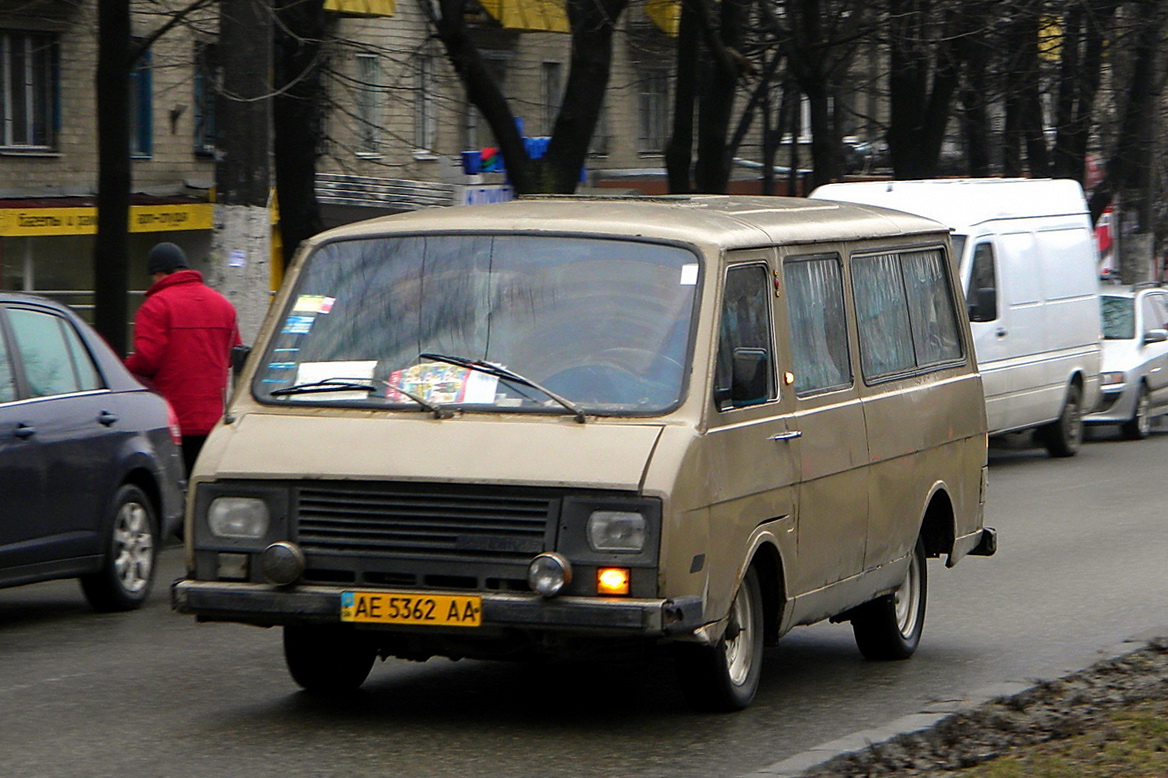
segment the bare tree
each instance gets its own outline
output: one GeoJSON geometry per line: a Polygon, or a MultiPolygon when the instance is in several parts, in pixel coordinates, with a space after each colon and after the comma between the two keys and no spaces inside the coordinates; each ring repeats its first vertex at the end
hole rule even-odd
{"type": "Polygon", "coordinates": [[[464,0],[420,0],[421,6],[445,48],[450,62],[465,87],[468,100],[482,113],[496,138],[513,187],[518,194],[543,192],[570,193],[576,189],[599,116],[610,74],[615,26],[630,0],[565,0],[571,35],[570,69],[560,109],[554,123],[546,154],[536,160],[529,156],[510,105],[486,66],[465,20],[464,0]]]}

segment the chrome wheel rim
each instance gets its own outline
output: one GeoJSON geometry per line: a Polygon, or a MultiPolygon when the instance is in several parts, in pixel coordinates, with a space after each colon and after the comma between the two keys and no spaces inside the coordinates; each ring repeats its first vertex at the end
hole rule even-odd
{"type": "Polygon", "coordinates": [[[902,636],[906,638],[911,637],[917,621],[920,608],[921,574],[919,557],[914,553],[911,557],[910,565],[904,581],[894,593],[894,604],[897,627],[902,636]]]}
{"type": "Polygon", "coordinates": [[[725,657],[729,679],[736,686],[744,685],[754,663],[754,649],[753,636],[755,628],[755,617],[745,579],[736,596],[731,610],[730,619],[724,639],[725,657]]]}
{"type": "Polygon", "coordinates": [[[152,571],[154,543],[148,510],[138,502],[127,502],[121,506],[116,516],[113,529],[114,561],[113,565],[115,576],[122,588],[129,593],[140,593],[149,583],[152,571]]]}

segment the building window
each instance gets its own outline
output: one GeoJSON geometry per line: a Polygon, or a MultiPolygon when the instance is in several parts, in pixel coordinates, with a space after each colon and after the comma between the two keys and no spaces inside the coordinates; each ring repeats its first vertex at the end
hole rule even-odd
{"type": "Polygon", "coordinates": [[[417,58],[414,142],[417,149],[423,151],[431,151],[435,148],[437,131],[437,106],[436,83],[434,68],[434,57],[427,55],[423,55],[417,58]]]}
{"type": "MultiPolygon", "coordinates": [[[[477,149],[490,146],[495,144],[494,136],[485,120],[474,105],[468,101],[466,105],[466,149],[477,149]]],[[[487,50],[482,52],[484,64],[491,78],[496,84],[503,95],[507,94],[506,86],[507,66],[510,55],[506,52],[487,50]]]]}
{"type": "Polygon", "coordinates": [[[668,138],[669,97],[668,74],[665,70],[646,70],[641,73],[639,104],[639,130],[638,147],[640,152],[654,154],[662,153],[668,138]]]}
{"type": "Polygon", "coordinates": [[[609,125],[607,104],[602,104],[593,131],[589,147],[589,154],[595,156],[604,156],[608,154],[609,148],[609,125]]]}
{"type": "Polygon", "coordinates": [[[381,105],[383,92],[381,74],[381,62],[377,56],[368,54],[357,54],[356,58],[357,74],[356,94],[357,120],[357,153],[364,155],[377,155],[381,153],[382,139],[382,122],[381,105]]]}
{"type": "Polygon", "coordinates": [[[55,37],[49,34],[0,31],[0,147],[12,149],[50,150],[55,146],[58,121],[59,74],[57,42],[55,37]]]}
{"type": "Polygon", "coordinates": [[[150,52],[146,50],[138,60],[130,75],[130,96],[131,154],[135,157],[143,158],[152,156],[152,57],[150,52]]]}
{"type": "Polygon", "coordinates": [[[543,62],[542,67],[541,79],[542,83],[542,105],[541,128],[543,136],[551,136],[562,101],[562,65],[558,62],[543,62]]]}
{"type": "Polygon", "coordinates": [[[199,44],[196,48],[195,57],[196,61],[194,85],[195,127],[194,148],[197,155],[214,155],[217,137],[216,130],[216,105],[221,76],[221,67],[219,63],[218,48],[216,44],[199,44]]]}

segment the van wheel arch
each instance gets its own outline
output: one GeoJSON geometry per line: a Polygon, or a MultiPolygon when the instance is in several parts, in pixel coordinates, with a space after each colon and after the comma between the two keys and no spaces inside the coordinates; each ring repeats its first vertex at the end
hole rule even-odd
{"type": "Polygon", "coordinates": [[[783,624],[786,611],[785,580],[785,571],[780,553],[774,545],[767,543],[759,547],[749,565],[757,569],[762,598],[764,622],[763,632],[765,645],[772,646],[777,644],[783,632],[783,624]]]}
{"type": "Polygon", "coordinates": [[[954,508],[948,491],[940,487],[931,497],[923,518],[919,535],[923,543],[927,558],[936,558],[946,554],[952,554],[956,536],[956,521],[954,508]]]}

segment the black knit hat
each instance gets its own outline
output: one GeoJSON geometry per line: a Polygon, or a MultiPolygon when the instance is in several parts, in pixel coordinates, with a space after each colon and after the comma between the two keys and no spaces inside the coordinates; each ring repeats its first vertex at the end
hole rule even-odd
{"type": "Polygon", "coordinates": [[[148,271],[150,275],[161,273],[168,274],[176,270],[189,267],[184,253],[181,248],[171,242],[162,242],[154,246],[149,253],[147,260],[148,271]]]}

